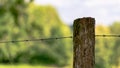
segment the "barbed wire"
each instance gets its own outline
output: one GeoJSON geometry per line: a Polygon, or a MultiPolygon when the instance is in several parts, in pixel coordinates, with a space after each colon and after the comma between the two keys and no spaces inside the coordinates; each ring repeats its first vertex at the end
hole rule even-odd
{"type": "Polygon", "coordinates": [[[21,40],[17,40],[5,41],[0,41],[0,43],[10,43],[21,42],[25,42],[36,41],[40,41],[51,40],[55,40],[68,38],[72,38],[72,36],[68,36],[66,37],[59,37],[49,38],[45,38],[35,39],[31,39],[21,40]]]}
{"type": "MultiPolygon", "coordinates": [[[[49,38],[45,38],[35,39],[31,39],[21,40],[17,40],[5,41],[0,41],[0,43],[9,43],[22,42],[28,42],[35,41],[39,41],[52,40],[64,39],[69,38],[73,38],[73,36],[67,36],[65,37],[59,37],[49,38]]],[[[102,34],[104,35],[95,35],[95,37],[120,37],[120,35],[108,35],[102,34]]]]}
{"type": "Polygon", "coordinates": [[[95,35],[95,37],[120,37],[120,35],[106,35],[102,34],[104,35],[95,35]]]}

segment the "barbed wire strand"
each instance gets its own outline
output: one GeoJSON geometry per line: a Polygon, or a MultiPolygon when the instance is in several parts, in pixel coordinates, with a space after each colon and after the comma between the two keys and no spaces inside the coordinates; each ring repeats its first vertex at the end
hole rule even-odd
{"type": "MultiPolygon", "coordinates": [[[[31,39],[21,40],[17,40],[5,41],[0,41],[0,43],[9,43],[22,42],[27,42],[36,41],[40,41],[51,40],[64,39],[69,38],[73,38],[73,36],[67,36],[65,37],[59,37],[49,38],[45,38],[35,39],[31,39]]],[[[104,35],[95,35],[95,37],[120,37],[120,35],[108,35],[102,34],[104,35]]]]}
{"type": "Polygon", "coordinates": [[[102,34],[104,35],[95,35],[95,37],[120,37],[120,35],[106,35],[102,34]]]}
{"type": "Polygon", "coordinates": [[[26,42],[35,41],[39,41],[52,40],[63,39],[68,38],[72,38],[72,36],[67,36],[69,37],[61,37],[49,38],[45,38],[35,39],[31,39],[21,40],[17,40],[5,41],[0,41],[0,43],[10,43],[13,42],[11,43],[20,42],[26,42]]]}

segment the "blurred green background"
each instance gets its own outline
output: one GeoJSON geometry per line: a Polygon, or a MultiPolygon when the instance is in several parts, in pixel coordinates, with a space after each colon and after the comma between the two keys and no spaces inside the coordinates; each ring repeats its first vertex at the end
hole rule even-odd
{"type": "MultiPolygon", "coordinates": [[[[73,31],[72,32],[73,28],[72,25],[70,26],[67,25],[60,19],[58,14],[55,8],[54,7],[49,5],[45,6],[39,6],[34,4],[33,1],[34,0],[0,0],[0,41],[11,40],[15,40],[34,39],[45,38],[54,37],[52,38],[56,37],[71,36],[73,31]]],[[[50,40],[31,42],[24,42],[4,43],[0,43],[0,68],[55,68],[59,67],[64,68],[72,68],[72,64],[73,60],[72,58],[73,52],[73,46],[72,39],[61,39],[59,40],[50,40]]],[[[96,46],[95,53],[96,51],[95,58],[96,56],[95,60],[96,64],[95,63],[95,68],[120,68],[120,52],[119,54],[120,46],[120,42],[119,44],[120,38],[96,38],[96,43],[95,48],[96,46]]],[[[120,22],[116,22],[116,21],[111,25],[107,26],[99,25],[96,26],[96,34],[120,34],[119,30],[120,28],[120,22]]]]}

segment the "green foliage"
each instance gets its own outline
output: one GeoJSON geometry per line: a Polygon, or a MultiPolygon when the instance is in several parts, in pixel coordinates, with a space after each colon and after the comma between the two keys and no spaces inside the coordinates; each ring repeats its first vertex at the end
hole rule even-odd
{"type": "MultiPolygon", "coordinates": [[[[111,63],[116,66],[120,66],[120,52],[119,54],[120,48],[120,38],[116,38],[115,40],[114,38],[114,43],[113,52],[115,52],[111,55],[111,59],[115,59],[110,61],[112,62],[111,63]]],[[[119,30],[120,28],[120,22],[113,22],[115,23],[110,26],[111,32],[113,34],[120,34],[119,30]]]]}
{"type": "MultiPolygon", "coordinates": [[[[119,49],[120,51],[120,45],[119,47],[120,43],[119,44],[120,39],[118,38],[109,38],[111,37],[106,38],[102,37],[104,38],[97,37],[99,38],[96,38],[96,51],[95,49],[96,55],[95,53],[96,57],[96,68],[111,68],[115,66],[117,67],[115,68],[117,68],[118,65],[119,67],[120,62],[119,58],[120,59],[119,49]]],[[[96,27],[96,34],[102,34],[100,35],[105,34],[107,35],[108,33],[108,35],[111,34],[120,34],[118,30],[120,29],[120,23],[115,23],[110,26],[104,26],[100,25],[96,27]]]]}
{"type": "MultiPolygon", "coordinates": [[[[5,13],[3,14],[5,15],[0,15],[1,16],[0,19],[0,41],[9,40],[15,40],[30,39],[41,38],[58,37],[63,36],[67,36],[71,35],[71,32],[69,27],[64,24],[63,23],[58,16],[56,11],[53,7],[49,6],[37,6],[32,3],[27,3],[23,0],[7,0],[4,2],[8,5],[4,5],[2,6],[4,9],[1,8],[0,10],[2,10],[0,13],[1,14],[5,13]],[[4,8],[8,10],[5,12],[4,8]],[[8,6],[9,4],[9,7],[5,7],[8,6]]],[[[55,65],[62,66],[67,64],[70,57],[70,54],[72,46],[71,40],[67,39],[63,39],[61,40],[51,40],[32,42],[22,42],[20,43],[16,42],[12,43],[8,43],[0,44],[0,63],[11,63],[11,62],[15,64],[22,63],[36,64],[55,65]]]]}
{"type": "MultiPolygon", "coordinates": [[[[95,48],[96,55],[95,53],[96,57],[96,67],[99,68],[108,68],[112,67],[111,62],[110,64],[110,60],[111,56],[110,58],[112,51],[112,50],[114,43],[113,45],[114,41],[115,40],[108,38],[103,38],[105,37],[101,38],[97,37],[99,38],[96,38],[96,50],[95,48]],[[111,42],[111,43],[110,44],[110,42],[111,42]]],[[[96,34],[102,34],[100,35],[104,34],[108,34],[109,36],[110,32],[110,29],[109,28],[105,26],[100,25],[96,27],[96,34]],[[104,32],[104,33],[103,34],[103,32],[104,32]]]]}
{"type": "MultiPolygon", "coordinates": [[[[71,34],[70,31],[69,27],[65,26],[67,25],[62,24],[58,16],[57,15],[56,11],[54,10],[55,9],[49,6],[43,7],[45,6],[36,6],[33,4],[31,4],[29,9],[27,10],[30,11],[29,16],[29,20],[32,25],[28,26],[28,29],[30,29],[32,26],[35,30],[29,30],[30,32],[27,33],[31,33],[32,36],[35,37],[37,36],[35,35],[39,35],[37,37],[53,37],[62,36],[66,36],[71,34]],[[36,33],[34,32],[36,31],[39,33],[36,33]],[[36,34],[32,34],[33,33],[34,33],[36,34]],[[66,33],[67,31],[67,35],[66,33]],[[38,11],[40,12],[37,12],[38,11]]],[[[71,51],[68,49],[72,47],[68,46],[70,45],[69,42],[70,44],[69,40],[59,40],[59,42],[55,40],[51,40],[53,41],[45,41],[45,45],[48,45],[47,49],[48,48],[47,50],[44,50],[48,52],[46,52],[46,54],[41,55],[43,56],[43,55],[45,56],[48,57],[48,62],[52,62],[53,61],[55,65],[56,64],[58,63],[58,65],[65,64],[68,59],[69,56],[67,54],[68,51],[67,50],[71,51]],[[49,55],[47,56],[47,53],[50,54],[51,54],[50,58],[52,56],[53,58],[50,59],[54,59],[51,61],[49,61],[49,55]],[[48,50],[49,50],[51,51],[47,51],[48,50]]],[[[42,58],[41,58],[42,60],[44,59],[42,58]]]]}

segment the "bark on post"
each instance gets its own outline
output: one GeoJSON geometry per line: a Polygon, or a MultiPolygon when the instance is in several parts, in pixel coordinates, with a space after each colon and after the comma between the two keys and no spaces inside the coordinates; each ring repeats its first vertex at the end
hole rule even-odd
{"type": "Polygon", "coordinates": [[[73,58],[74,56],[73,61],[73,68],[94,68],[95,60],[95,51],[94,53],[95,47],[95,19],[90,17],[86,17],[84,18],[80,18],[75,20],[73,26],[73,30],[74,28],[73,33],[73,43],[74,47],[73,47],[74,49],[74,51],[73,58]]]}

